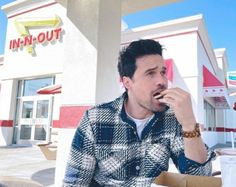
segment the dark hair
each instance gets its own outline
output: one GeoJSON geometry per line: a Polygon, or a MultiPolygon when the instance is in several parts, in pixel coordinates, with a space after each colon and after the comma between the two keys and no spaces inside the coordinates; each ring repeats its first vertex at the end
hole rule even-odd
{"type": "Polygon", "coordinates": [[[118,62],[118,70],[120,77],[127,76],[127,77],[132,78],[136,69],[136,59],[143,56],[148,55],[158,54],[158,55],[162,56],[162,47],[159,42],[149,39],[144,39],[146,40],[142,40],[134,41],[127,46],[128,47],[123,48],[120,54],[118,62]]]}

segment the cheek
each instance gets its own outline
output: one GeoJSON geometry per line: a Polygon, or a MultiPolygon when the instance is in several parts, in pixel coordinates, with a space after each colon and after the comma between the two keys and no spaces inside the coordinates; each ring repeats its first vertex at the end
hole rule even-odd
{"type": "Polygon", "coordinates": [[[146,84],[148,83],[142,83],[144,84],[140,84],[137,88],[136,91],[139,96],[144,97],[148,97],[150,94],[150,89],[151,91],[150,85],[146,84]]]}
{"type": "Polygon", "coordinates": [[[136,93],[134,94],[142,97],[146,97],[150,95],[151,90],[153,90],[153,87],[156,85],[153,85],[152,81],[148,81],[144,79],[142,80],[140,80],[136,82],[133,84],[131,90],[132,88],[132,92],[136,93]]]}

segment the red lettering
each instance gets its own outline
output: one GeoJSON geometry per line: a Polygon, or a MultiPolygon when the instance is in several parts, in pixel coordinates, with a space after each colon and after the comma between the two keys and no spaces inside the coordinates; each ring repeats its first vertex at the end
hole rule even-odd
{"type": "Polygon", "coordinates": [[[14,49],[15,48],[19,48],[20,47],[21,39],[20,38],[12,40],[12,48],[14,49]]]}
{"type": "Polygon", "coordinates": [[[46,34],[46,39],[47,41],[51,41],[53,38],[53,30],[49,31],[47,31],[46,34]],[[49,34],[50,31],[50,36],[49,34]]]}
{"type": "Polygon", "coordinates": [[[37,38],[37,40],[39,43],[43,43],[44,42],[46,37],[44,36],[46,36],[45,33],[41,32],[41,34],[40,32],[37,38]]]}
{"type": "Polygon", "coordinates": [[[12,49],[12,40],[10,40],[10,44],[9,49],[12,49]]]}
{"type": "Polygon", "coordinates": [[[37,37],[32,36],[34,35],[25,36],[25,37],[21,39],[21,38],[10,40],[9,47],[9,49],[14,50],[12,49],[20,48],[22,46],[32,46],[35,41],[37,40],[38,43],[44,43],[46,41],[50,42],[54,39],[60,39],[61,31],[62,33],[62,28],[58,28],[56,29],[44,32],[40,32],[37,37]]]}
{"type": "Polygon", "coordinates": [[[33,40],[33,36],[31,35],[29,36],[24,37],[24,45],[23,43],[24,46],[28,45],[32,45],[33,40]]]}
{"type": "Polygon", "coordinates": [[[61,31],[63,29],[59,28],[57,29],[54,30],[54,31],[56,35],[56,39],[58,39],[61,31]]]}

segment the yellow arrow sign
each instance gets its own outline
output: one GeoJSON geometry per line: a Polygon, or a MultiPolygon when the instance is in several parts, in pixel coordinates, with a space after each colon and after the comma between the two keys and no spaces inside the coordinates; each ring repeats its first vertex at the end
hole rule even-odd
{"type": "MultiPolygon", "coordinates": [[[[17,30],[21,37],[25,37],[30,36],[29,29],[29,28],[40,27],[54,27],[54,28],[58,27],[61,23],[61,19],[56,15],[55,17],[51,18],[19,18],[15,20],[15,26],[17,30]]],[[[33,54],[34,52],[33,46],[28,46],[26,47],[29,53],[33,54]]]]}

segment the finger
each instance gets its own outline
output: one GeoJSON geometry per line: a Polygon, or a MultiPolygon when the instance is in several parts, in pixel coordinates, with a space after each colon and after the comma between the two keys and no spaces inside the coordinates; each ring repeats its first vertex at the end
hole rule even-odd
{"type": "Polygon", "coordinates": [[[189,97],[189,93],[182,90],[178,88],[170,88],[172,89],[168,89],[161,92],[161,95],[165,96],[166,95],[170,95],[168,96],[173,97],[177,99],[178,97],[178,100],[183,100],[189,97]]]}
{"type": "Polygon", "coordinates": [[[167,98],[175,100],[179,100],[183,99],[183,96],[178,94],[179,93],[172,92],[170,92],[166,94],[162,97],[165,98],[167,98]]]}
{"type": "Polygon", "coordinates": [[[173,90],[163,93],[162,94],[163,97],[166,98],[171,98],[177,100],[183,100],[185,96],[181,94],[180,93],[173,90]]]}
{"type": "Polygon", "coordinates": [[[163,99],[159,99],[159,102],[167,104],[173,107],[174,105],[175,107],[175,101],[171,98],[161,98],[163,99]]]}
{"type": "Polygon", "coordinates": [[[179,95],[185,95],[189,93],[179,88],[169,88],[171,89],[167,89],[161,92],[161,94],[164,94],[162,95],[170,93],[175,93],[179,95]]]}
{"type": "Polygon", "coordinates": [[[159,94],[160,95],[155,95],[154,98],[159,100],[160,99],[164,98],[163,97],[163,95],[159,94]]]}

